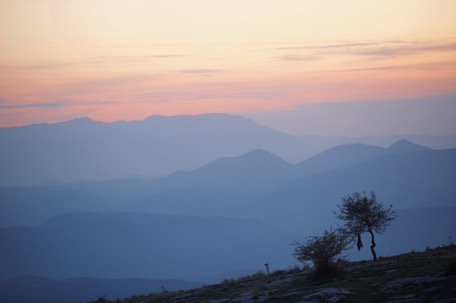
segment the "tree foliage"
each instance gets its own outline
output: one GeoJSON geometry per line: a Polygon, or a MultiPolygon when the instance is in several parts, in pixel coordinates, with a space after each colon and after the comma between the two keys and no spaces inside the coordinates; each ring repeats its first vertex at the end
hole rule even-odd
{"type": "Polygon", "coordinates": [[[384,233],[392,220],[396,219],[396,213],[392,209],[392,205],[387,209],[380,203],[377,200],[375,192],[371,191],[370,197],[365,193],[354,192],[354,193],[342,199],[343,200],[342,205],[339,205],[336,214],[337,218],[345,222],[344,226],[347,231],[357,238],[357,242],[358,250],[362,248],[361,233],[368,232],[371,236],[371,251],[375,262],[377,258],[375,247],[376,246],[374,232],[380,234],[384,233]]]}
{"type": "Polygon", "coordinates": [[[330,273],[331,264],[334,264],[334,258],[342,253],[347,247],[350,242],[349,235],[341,230],[331,230],[326,230],[322,236],[314,236],[308,237],[306,243],[302,244],[297,242],[295,244],[296,246],[293,254],[297,260],[304,263],[307,261],[313,262],[317,273],[324,274],[330,273]]]}

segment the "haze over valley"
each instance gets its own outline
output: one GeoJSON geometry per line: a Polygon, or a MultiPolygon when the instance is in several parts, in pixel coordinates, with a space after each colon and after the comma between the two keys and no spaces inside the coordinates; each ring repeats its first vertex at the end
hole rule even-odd
{"type": "MultiPolygon", "coordinates": [[[[320,273],[327,272],[335,284],[353,274],[358,282],[341,292],[371,303],[372,287],[384,301],[396,300],[396,293],[410,297],[401,289],[391,293],[377,286],[399,273],[394,269],[372,279],[365,274],[383,267],[382,261],[371,267],[377,255],[380,261],[405,259],[401,255],[381,260],[385,256],[428,250],[413,262],[442,253],[452,255],[456,238],[456,7],[454,0],[317,1],[313,0],[250,1],[69,0],[0,1],[0,302],[16,303],[197,302],[304,302],[313,296],[310,288],[320,273]],[[341,204],[366,194],[347,214],[361,210],[361,216],[341,216],[341,204]],[[306,255],[321,239],[320,249],[348,248],[337,252],[306,255]],[[227,286],[232,287],[220,296],[216,295],[227,286]]],[[[447,261],[440,259],[429,289],[415,285],[424,299],[456,299],[456,288],[435,293],[454,279],[440,279],[447,261]]],[[[430,264],[396,277],[429,282],[409,275],[432,271],[430,264]]],[[[456,261],[448,260],[448,272],[453,272],[456,261]]],[[[335,296],[326,301],[339,302],[345,298],[335,296]]]]}
{"type": "MultiPolygon", "coordinates": [[[[389,255],[448,243],[456,233],[455,215],[456,149],[435,149],[402,139],[386,147],[359,143],[337,144],[346,138],[337,138],[332,148],[330,138],[294,137],[257,124],[251,120],[237,116],[211,114],[202,116],[152,117],[144,121],[104,123],[83,119],[50,125],[38,125],[1,129],[2,142],[8,142],[8,148],[1,151],[2,165],[17,173],[14,186],[7,183],[12,180],[6,171],[2,171],[3,185],[0,189],[0,241],[5,244],[1,252],[1,278],[13,285],[18,277],[30,276],[61,280],[79,277],[118,279],[180,280],[190,283],[212,283],[224,278],[254,272],[266,262],[277,268],[286,268],[296,265],[289,246],[293,241],[319,233],[328,226],[338,226],[333,212],[344,196],[356,191],[376,191],[381,202],[393,205],[398,215],[386,234],[379,237],[379,254],[389,255]],[[167,164],[172,173],[153,176],[151,172],[162,164],[167,164]],[[295,156],[293,162],[277,156],[291,150],[295,156]],[[98,173],[99,181],[88,179],[98,173]],[[168,144],[160,140],[173,137],[168,144]],[[55,150],[52,156],[43,150],[55,150]],[[304,160],[296,161],[300,152],[304,160]]],[[[352,251],[348,255],[353,260],[368,258],[368,252],[352,251]]],[[[440,142],[451,145],[455,137],[439,137],[440,142]]]]}

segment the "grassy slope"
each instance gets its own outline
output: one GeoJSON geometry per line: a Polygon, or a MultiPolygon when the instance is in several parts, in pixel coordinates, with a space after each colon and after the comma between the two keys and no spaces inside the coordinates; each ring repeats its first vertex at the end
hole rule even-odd
{"type": "MultiPolygon", "coordinates": [[[[340,297],[340,302],[383,302],[397,300],[396,302],[434,302],[445,299],[441,302],[456,302],[456,276],[455,272],[456,258],[456,246],[452,245],[427,250],[423,252],[413,252],[396,256],[381,258],[376,262],[368,261],[352,262],[340,264],[344,271],[339,277],[330,279],[315,279],[309,270],[300,271],[296,269],[272,272],[269,277],[260,272],[254,275],[240,278],[236,280],[226,280],[219,284],[206,286],[186,291],[172,292],[165,292],[160,294],[138,295],[114,302],[130,303],[163,302],[216,302],[220,303],[229,302],[299,302],[303,297],[323,288],[342,288],[348,290],[353,294],[340,297]],[[453,263],[453,275],[445,275],[450,263],[453,263]]],[[[317,299],[317,302],[325,302],[330,296],[317,299]]]]}

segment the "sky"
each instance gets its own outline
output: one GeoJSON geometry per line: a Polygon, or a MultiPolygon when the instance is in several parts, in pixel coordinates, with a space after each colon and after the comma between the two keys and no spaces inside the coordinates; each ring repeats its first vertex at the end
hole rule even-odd
{"type": "Polygon", "coordinates": [[[265,124],[295,134],[354,135],[382,135],[408,132],[444,135],[456,133],[456,104],[456,0],[386,0],[382,1],[360,0],[283,0],[279,1],[255,0],[0,0],[0,127],[57,122],[86,116],[99,121],[140,120],[152,115],[172,115],[220,112],[244,115],[265,124]],[[355,118],[367,114],[372,115],[378,126],[366,127],[370,121],[355,118]],[[404,110],[395,115],[397,122],[388,124],[390,110],[404,110]]]}

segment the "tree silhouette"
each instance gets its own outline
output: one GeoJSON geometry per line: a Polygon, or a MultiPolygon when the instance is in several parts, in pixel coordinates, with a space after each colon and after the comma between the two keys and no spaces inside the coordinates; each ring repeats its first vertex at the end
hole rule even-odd
{"type": "Polygon", "coordinates": [[[374,261],[378,260],[375,250],[376,246],[374,232],[380,234],[384,233],[390,221],[394,220],[396,217],[396,213],[392,209],[392,205],[387,209],[380,203],[377,200],[375,192],[372,191],[369,198],[364,191],[363,194],[356,192],[342,199],[343,200],[342,205],[338,205],[338,209],[335,213],[338,219],[345,221],[345,229],[355,237],[357,237],[357,246],[359,251],[363,247],[361,237],[361,233],[368,232],[371,236],[371,245],[370,247],[374,261]]]}
{"type": "Polygon", "coordinates": [[[331,230],[326,230],[322,236],[314,236],[308,237],[305,244],[295,242],[296,247],[293,255],[294,255],[297,260],[301,262],[312,261],[314,265],[317,274],[325,276],[332,274],[332,265],[335,257],[339,255],[346,248],[349,243],[349,236],[341,230],[331,230]]]}

